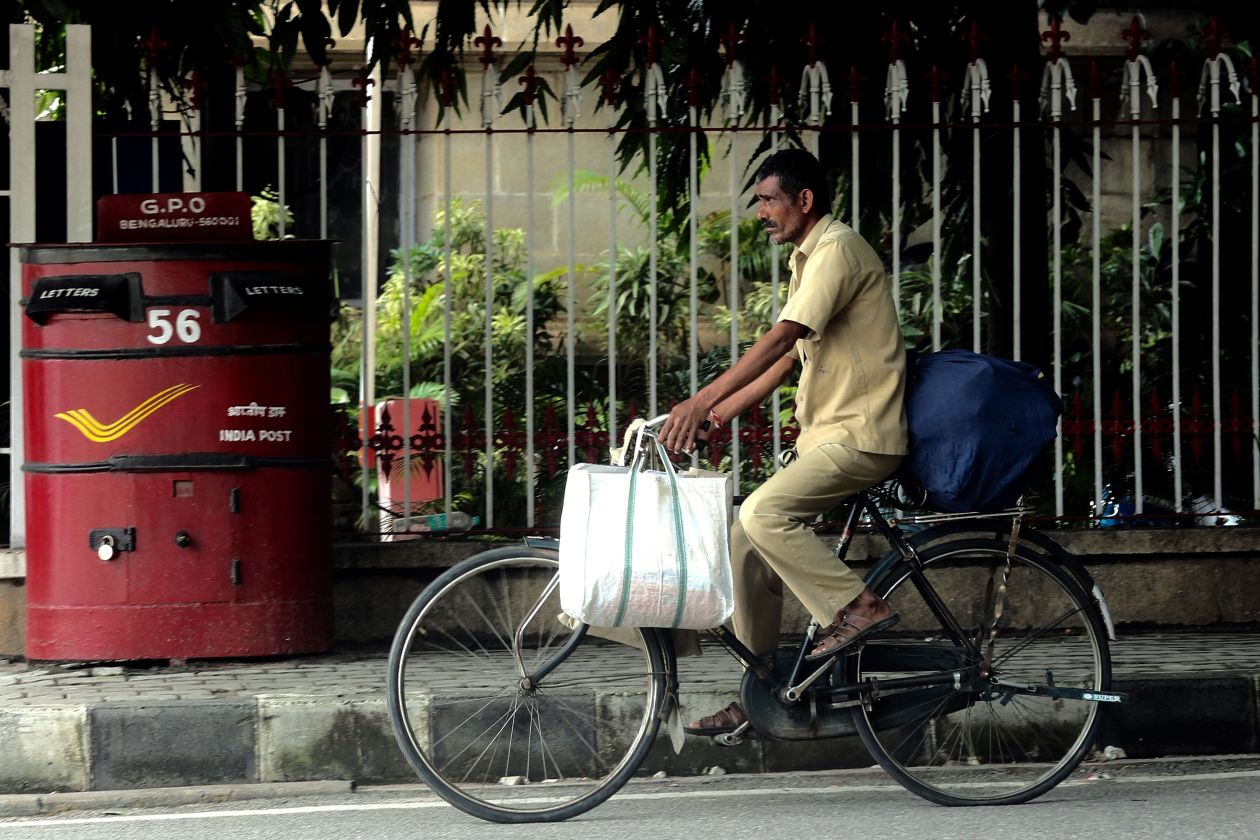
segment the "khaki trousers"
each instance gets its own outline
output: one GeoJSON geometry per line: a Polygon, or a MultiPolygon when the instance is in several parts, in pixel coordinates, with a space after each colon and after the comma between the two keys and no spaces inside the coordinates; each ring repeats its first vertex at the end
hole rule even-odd
{"type": "Polygon", "coordinates": [[[739,520],[732,528],[731,551],[735,605],[732,623],[737,638],[758,655],[776,649],[779,643],[784,583],[793,592],[817,622],[826,626],[840,609],[865,589],[860,577],[841,562],[807,524],[853,494],[874,485],[894,473],[903,456],[862,452],[838,443],[824,443],[800,454],[794,462],[774,474],[741,504],[739,520]]]}

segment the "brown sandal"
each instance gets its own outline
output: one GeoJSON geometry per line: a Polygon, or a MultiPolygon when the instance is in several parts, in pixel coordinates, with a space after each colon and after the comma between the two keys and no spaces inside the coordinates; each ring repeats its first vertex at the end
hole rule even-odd
{"type": "Polygon", "coordinates": [[[806,658],[806,661],[813,661],[838,654],[864,640],[897,624],[900,618],[899,614],[895,613],[879,621],[874,621],[843,609],[818,638],[818,643],[806,658]]]}
{"type": "Polygon", "coordinates": [[[747,721],[747,715],[739,702],[733,702],[724,709],[712,715],[701,718],[686,725],[683,730],[688,734],[699,735],[715,735],[733,732],[747,721]]]}

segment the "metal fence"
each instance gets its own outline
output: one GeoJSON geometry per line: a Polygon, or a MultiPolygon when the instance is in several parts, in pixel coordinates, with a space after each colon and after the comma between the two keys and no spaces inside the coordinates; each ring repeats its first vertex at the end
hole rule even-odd
{"type": "MultiPolygon", "coordinates": [[[[720,124],[702,124],[695,102],[667,102],[663,66],[650,60],[644,79],[646,125],[619,128],[614,106],[590,112],[608,90],[583,89],[573,33],[559,40],[553,63],[518,79],[526,95],[520,113],[503,114],[498,40],[488,28],[477,40],[481,68],[469,72],[473,112],[459,115],[419,95],[408,51],[383,74],[334,74],[331,68],[255,90],[236,72],[232,129],[207,130],[196,108],[181,109],[174,127],[155,80],[149,126],[96,132],[112,149],[114,190],[158,191],[174,153],[186,190],[221,183],[254,193],[275,186],[276,235],[341,239],[338,275],[358,303],[346,316],[342,336],[360,341],[357,383],[337,447],[347,480],[357,484],[361,528],[378,528],[371,470],[381,461],[403,478],[402,498],[437,474],[441,492],[426,511],[475,513],[482,527],[500,530],[554,526],[564,471],[574,462],[603,460],[630,418],[663,412],[746,346],[751,330],[773,321],[783,294],[784,251],[750,239],[747,180],[756,151],[799,141],[825,157],[849,147],[835,210],[883,250],[912,343],[927,351],[950,345],[1023,354],[1027,316],[1021,222],[1027,202],[1048,204],[1050,375],[1066,404],[1045,511],[1061,518],[1114,518],[1116,501],[1131,496],[1135,517],[1228,521],[1211,515],[1260,509],[1257,211],[1258,120],[1254,61],[1248,90],[1229,55],[1212,42],[1193,100],[1180,89],[1177,66],[1161,85],[1140,46],[1137,24],[1118,79],[1065,55],[1057,22],[1048,31],[1038,114],[993,99],[985,61],[974,49],[960,92],[913,80],[895,47],[885,68],[852,68],[847,121],[824,64],[807,59],[798,91],[804,122],[789,126],[777,106],[764,124],[749,126],[744,103],[748,86],[768,83],[732,60],[723,81],[720,124]],[[686,109],[686,220],[660,216],[658,139],[681,129],[657,125],[664,109],[686,109]],[[439,373],[436,404],[402,401],[385,416],[353,408],[377,404],[384,357],[397,361],[386,390],[412,395],[421,353],[439,373]],[[1011,264],[990,264],[980,210],[1012,213],[1011,264]],[[617,146],[629,130],[648,134],[640,171],[618,165],[617,146]],[[949,175],[970,185],[962,216],[950,216],[942,202],[949,175]],[[561,104],[558,124],[547,124],[536,86],[545,75],[561,104]],[[981,151],[996,141],[1010,148],[1010,172],[985,167],[981,151]],[[1025,194],[1021,168],[1033,165],[1047,171],[1046,196],[1025,194]],[[1009,182],[1007,211],[982,203],[982,190],[1009,182]],[[1009,320],[1010,347],[994,348],[986,339],[998,317],[1009,320]],[[861,104],[882,96],[885,121],[863,122],[861,104]],[[930,119],[910,122],[912,96],[930,101],[930,119]],[[138,184],[134,162],[147,154],[148,184],[138,184]],[[471,218],[484,234],[463,239],[459,225],[471,218]],[[862,83],[859,72],[886,79],[882,91],[862,83]],[[479,325],[480,353],[469,352],[472,321],[479,325]],[[1073,196],[1082,196],[1097,213],[1074,212],[1073,196]],[[381,339],[384,314],[402,325],[381,339]],[[1128,212],[1107,215],[1104,193],[1128,212]],[[1090,76],[1083,97],[1073,71],[1090,76]],[[996,288],[1011,296],[995,306],[996,288]]],[[[795,436],[788,391],[721,430],[701,455],[753,485],[795,436]]],[[[396,514],[408,528],[414,510],[405,505],[396,514]]],[[[439,89],[434,98],[453,105],[454,91],[439,89]]]]}

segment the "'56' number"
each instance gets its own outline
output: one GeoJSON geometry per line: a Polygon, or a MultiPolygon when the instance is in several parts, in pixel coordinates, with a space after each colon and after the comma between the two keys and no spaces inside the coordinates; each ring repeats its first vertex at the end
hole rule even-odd
{"type": "Polygon", "coordinates": [[[147,314],[147,324],[154,332],[145,336],[147,341],[156,345],[164,345],[174,337],[185,343],[195,343],[201,336],[201,329],[198,311],[191,309],[180,310],[172,323],[170,309],[148,309],[147,314]]]}

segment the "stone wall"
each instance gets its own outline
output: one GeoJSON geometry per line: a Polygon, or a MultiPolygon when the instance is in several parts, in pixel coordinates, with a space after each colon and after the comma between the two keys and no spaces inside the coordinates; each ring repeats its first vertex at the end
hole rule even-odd
{"type": "MultiPolygon", "coordinates": [[[[1070,552],[1082,559],[1104,592],[1117,628],[1218,628],[1260,624],[1260,575],[1254,573],[1260,560],[1260,528],[1223,528],[1219,529],[1174,529],[1063,531],[1050,534],[1070,552]]],[[[514,542],[418,540],[384,544],[348,543],[333,546],[335,643],[342,648],[385,649],[409,604],[429,582],[460,560],[484,550],[514,542]]],[[[0,556],[0,656],[22,656],[24,642],[25,595],[23,556],[16,551],[0,556]]],[[[850,549],[851,566],[865,573],[886,549],[881,539],[860,534],[850,549]]],[[[808,617],[791,597],[784,616],[785,634],[802,628],[808,617]]]]}

